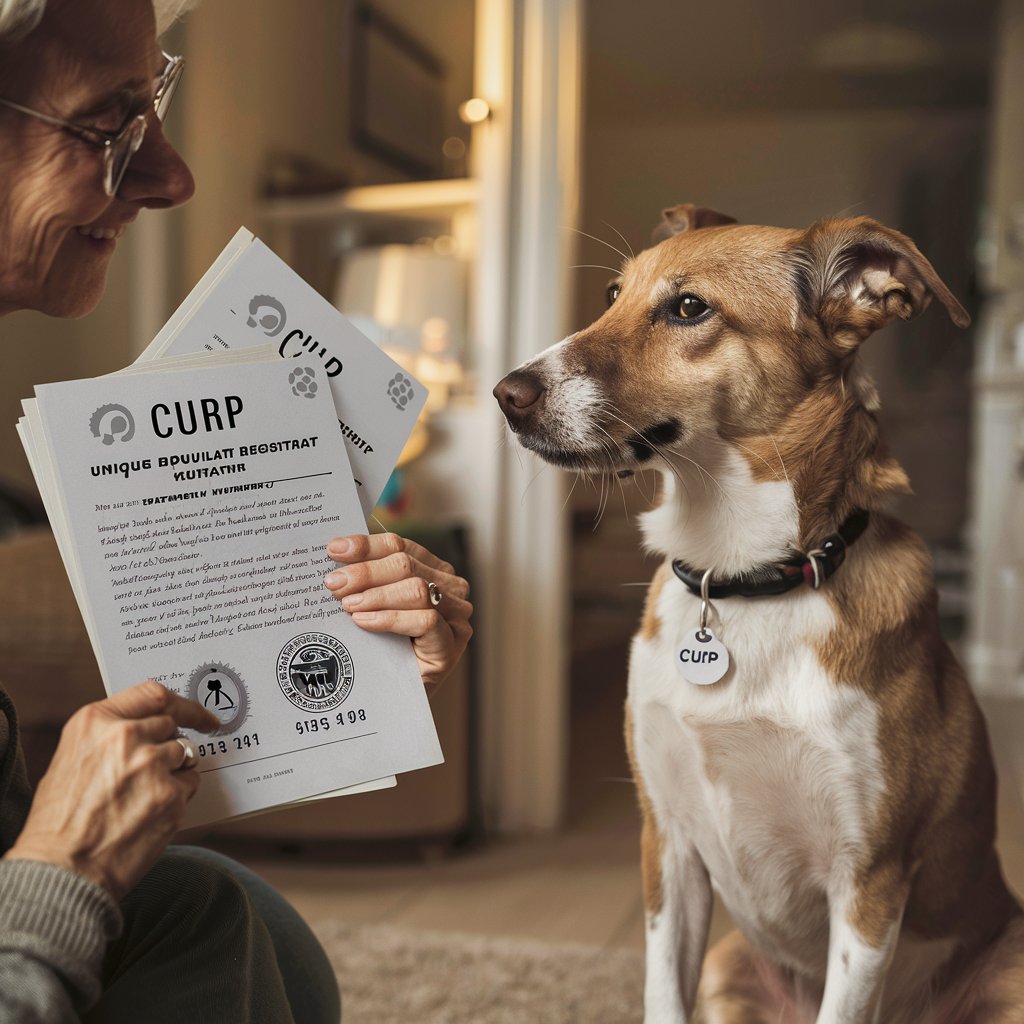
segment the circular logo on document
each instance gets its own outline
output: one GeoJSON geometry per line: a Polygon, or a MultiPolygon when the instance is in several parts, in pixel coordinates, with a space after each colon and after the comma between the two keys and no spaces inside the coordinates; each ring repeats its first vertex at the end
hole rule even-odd
{"type": "Polygon", "coordinates": [[[247,717],[249,705],[248,693],[240,673],[223,663],[206,663],[196,668],[190,675],[187,686],[187,697],[202,705],[215,714],[221,722],[221,727],[217,732],[222,735],[233,732],[239,728],[247,717]]]}
{"type": "Polygon", "coordinates": [[[105,446],[113,445],[115,441],[127,442],[131,440],[135,432],[135,423],[131,412],[125,406],[118,404],[106,404],[95,410],[90,419],[90,431],[95,438],[100,439],[105,446]]]}
{"type": "Polygon", "coordinates": [[[345,701],[351,690],[354,679],[354,666],[351,656],[345,646],[337,638],[322,633],[312,632],[302,634],[292,639],[282,649],[277,660],[277,679],[283,694],[294,706],[314,714],[333,709],[345,701]]]}

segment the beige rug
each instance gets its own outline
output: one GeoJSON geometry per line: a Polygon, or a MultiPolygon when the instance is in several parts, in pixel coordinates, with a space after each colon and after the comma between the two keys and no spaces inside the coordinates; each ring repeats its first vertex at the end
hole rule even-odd
{"type": "Polygon", "coordinates": [[[334,965],[342,987],[344,1024],[595,1024],[639,1024],[642,1018],[642,956],[638,953],[487,938],[454,933],[419,931],[380,925],[360,927],[325,925],[315,929],[334,965]]]}

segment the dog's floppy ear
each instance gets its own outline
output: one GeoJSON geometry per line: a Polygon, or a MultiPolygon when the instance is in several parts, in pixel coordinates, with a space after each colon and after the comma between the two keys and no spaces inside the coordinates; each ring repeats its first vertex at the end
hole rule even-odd
{"type": "Polygon", "coordinates": [[[702,228],[737,223],[736,219],[711,209],[700,207],[687,203],[664,209],[662,213],[662,219],[652,233],[652,243],[657,243],[677,234],[702,228]]]}
{"type": "Polygon", "coordinates": [[[930,263],[907,236],[865,216],[856,219],[822,220],[811,226],[795,248],[797,288],[808,313],[819,320],[829,337],[844,350],[853,350],[869,335],[897,317],[907,321],[922,312],[935,296],[944,306],[955,325],[965,327],[971,322],[968,314],[939,277],[930,263]]]}

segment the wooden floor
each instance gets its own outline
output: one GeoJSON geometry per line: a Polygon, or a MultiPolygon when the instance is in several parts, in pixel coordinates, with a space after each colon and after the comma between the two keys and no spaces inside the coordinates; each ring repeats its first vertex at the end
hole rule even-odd
{"type": "MultiPolygon", "coordinates": [[[[497,842],[476,851],[433,863],[363,867],[252,862],[252,866],[281,890],[310,922],[332,919],[354,924],[383,923],[416,928],[581,944],[612,949],[643,949],[643,919],[638,866],[638,820],[632,786],[607,773],[576,781],[577,805],[570,825],[557,836],[529,840],[497,842]]],[[[1018,893],[1024,890],[1024,703],[986,704],[1001,771],[1000,844],[1006,875],[1018,893]]],[[[712,939],[729,928],[728,917],[718,906],[712,928],[712,939]]],[[[604,728],[609,709],[593,708],[589,729],[604,728]]]]}

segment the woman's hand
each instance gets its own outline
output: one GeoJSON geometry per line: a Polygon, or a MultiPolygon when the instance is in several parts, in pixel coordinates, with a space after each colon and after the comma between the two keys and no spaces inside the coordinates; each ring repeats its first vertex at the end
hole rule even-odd
{"type": "Polygon", "coordinates": [[[39,783],[25,826],[6,858],[43,861],[68,868],[101,885],[118,901],[136,884],[163,851],[182,820],[186,805],[199,786],[199,772],[184,768],[185,749],[175,738],[179,727],[212,733],[221,723],[207,710],[150,680],[78,710],[65,725],[49,769],[39,783]]]}
{"type": "Polygon", "coordinates": [[[340,565],[325,578],[326,585],[360,627],[372,632],[389,632],[410,637],[427,693],[430,697],[454,667],[464,652],[473,631],[469,621],[473,610],[468,598],[469,586],[466,580],[456,575],[452,566],[438,558],[419,544],[392,533],[334,538],[327,546],[328,555],[340,565]]]}

